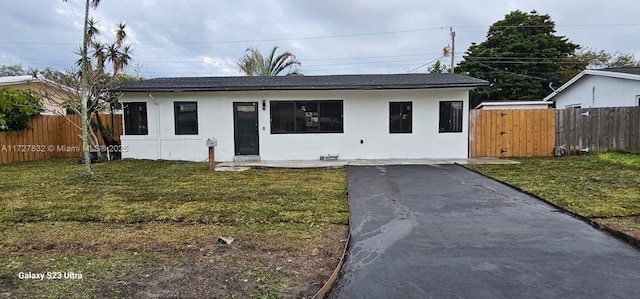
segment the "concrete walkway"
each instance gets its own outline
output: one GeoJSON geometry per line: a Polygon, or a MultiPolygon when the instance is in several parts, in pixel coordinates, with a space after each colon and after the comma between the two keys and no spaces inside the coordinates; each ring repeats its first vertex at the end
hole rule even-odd
{"type": "Polygon", "coordinates": [[[640,291],[640,251],[600,231],[577,219],[560,212],[541,201],[456,165],[424,165],[420,166],[395,166],[347,167],[350,202],[352,238],[346,261],[341,271],[341,276],[328,297],[333,298],[638,298],[640,291]]]}
{"type": "Polygon", "coordinates": [[[495,158],[470,158],[468,159],[370,159],[348,160],[298,160],[276,161],[242,161],[224,162],[216,165],[216,170],[219,171],[245,170],[253,167],[276,168],[316,168],[333,167],[356,166],[372,166],[395,165],[426,165],[449,164],[459,164],[463,165],[470,164],[517,164],[518,162],[511,160],[495,158]]]}

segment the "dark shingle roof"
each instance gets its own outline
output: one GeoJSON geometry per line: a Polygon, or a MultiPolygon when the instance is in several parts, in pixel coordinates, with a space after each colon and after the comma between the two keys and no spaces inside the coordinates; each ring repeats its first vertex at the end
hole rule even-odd
{"type": "Polygon", "coordinates": [[[122,91],[139,91],[143,92],[158,91],[236,91],[259,90],[362,90],[385,89],[414,89],[460,87],[476,87],[488,85],[487,81],[456,74],[379,74],[375,75],[337,75],[315,76],[247,76],[225,77],[194,77],[160,78],[138,81],[116,86],[115,90],[122,91]]]}
{"type": "Polygon", "coordinates": [[[603,71],[615,72],[622,73],[632,74],[636,75],[640,75],[640,67],[622,67],[618,68],[610,68],[600,69],[603,71]]]}

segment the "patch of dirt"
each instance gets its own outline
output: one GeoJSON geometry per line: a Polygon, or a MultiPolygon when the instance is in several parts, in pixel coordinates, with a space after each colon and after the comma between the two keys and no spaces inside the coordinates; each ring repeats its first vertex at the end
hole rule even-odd
{"type": "Polygon", "coordinates": [[[140,268],[121,277],[110,277],[102,280],[98,285],[99,293],[104,297],[167,298],[247,298],[257,294],[266,294],[287,298],[310,298],[322,287],[337,265],[347,237],[348,227],[344,226],[328,233],[323,247],[301,252],[278,251],[274,252],[261,250],[252,245],[244,246],[241,239],[229,245],[209,244],[198,246],[187,245],[171,250],[182,261],[178,265],[166,268],[157,267],[140,268]]]}
{"type": "MultiPolygon", "coordinates": [[[[3,252],[19,253],[19,255],[34,257],[34,261],[43,259],[60,260],[72,257],[83,257],[89,261],[93,258],[109,258],[115,254],[129,256],[143,255],[142,262],[136,262],[136,258],[113,265],[112,269],[96,275],[89,275],[83,284],[74,284],[73,293],[105,298],[246,298],[254,296],[262,298],[311,298],[328,279],[339,262],[348,234],[348,225],[334,227],[326,232],[323,242],[319,242],[317,246],[302,250],[269,250],[270,246],[261,246],[263,237],[237,236],[235,241],[230,245],[217,244],[217,238],[201,239],[189,244],[159,242],[153,239],[141,239],[130,242],[92,243],[76,243],[54,242],[40,244],[27,242],[2,248],[3,252]]],[[[44,284],[34,288],[17,279],[13,277],[0,276],[0,298],[30,298],[36,295],[51,297],[61,296],[55,286],[44,288],[44,284]]],[[[34,264],[27,267],[31,271],[49,271],[51,266],[34,264]]]]}
{"type": "Polygon", "coordinates": [[[199,266],[181,266],[167,269],[157,268],[144,269],[136,273],[132,273],[125,276],[106,280],[99,284],[101,296],[105,298],[119,298],[123,297],[138,298],[244,298],[251,297],[258,282],[252,279],[248,273],[239,269],[228,268],[219,265],[211,264],[199,266]]]}

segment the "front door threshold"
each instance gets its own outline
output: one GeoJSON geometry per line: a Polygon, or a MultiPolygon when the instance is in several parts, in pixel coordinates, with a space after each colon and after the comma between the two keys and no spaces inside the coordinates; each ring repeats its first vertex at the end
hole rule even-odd
{"type": "Polygon", "coordinates": [[[233,157],[233,161],[237,162],[252,161],[260,161],[261,159],[259,155],[237,155],[233,157]]]}

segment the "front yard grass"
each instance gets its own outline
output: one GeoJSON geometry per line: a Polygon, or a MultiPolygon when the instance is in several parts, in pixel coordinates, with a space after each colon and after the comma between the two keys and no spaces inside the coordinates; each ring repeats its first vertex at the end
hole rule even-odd
{"type": "Polygon", "coordinates": [[[82,168],[65,159],[30,162],[0,166],[0,296],[33,297],[167,297],[178,295],[185,297],[291,297],[316,289],[331,274],[347,232],[348,207],[344,169],[308,169],[304,170],[254,169],[243,172],[209,172],[205,163],[127,160],[94,165],[96,175],[90,181],[81,176],[82,168]],[[45,273],[56,272],[82,274],[83,278],[39,281],[19,279],[19,272],[45,273]],[[218,236],[230,236],[237,240],[229,245],[216,244],[218,236]]]}
{"type": "Polygon", "coordinates": [[[607,153],[555,158],[526,158],[518,159],[522,164],[502,165],[469,165],[468,167],[489,176],[518,187],[541,197],[568,210],[589,218],[598,223],[626,233],[640,240],[640,153],[611,152],[607,153]]]}

